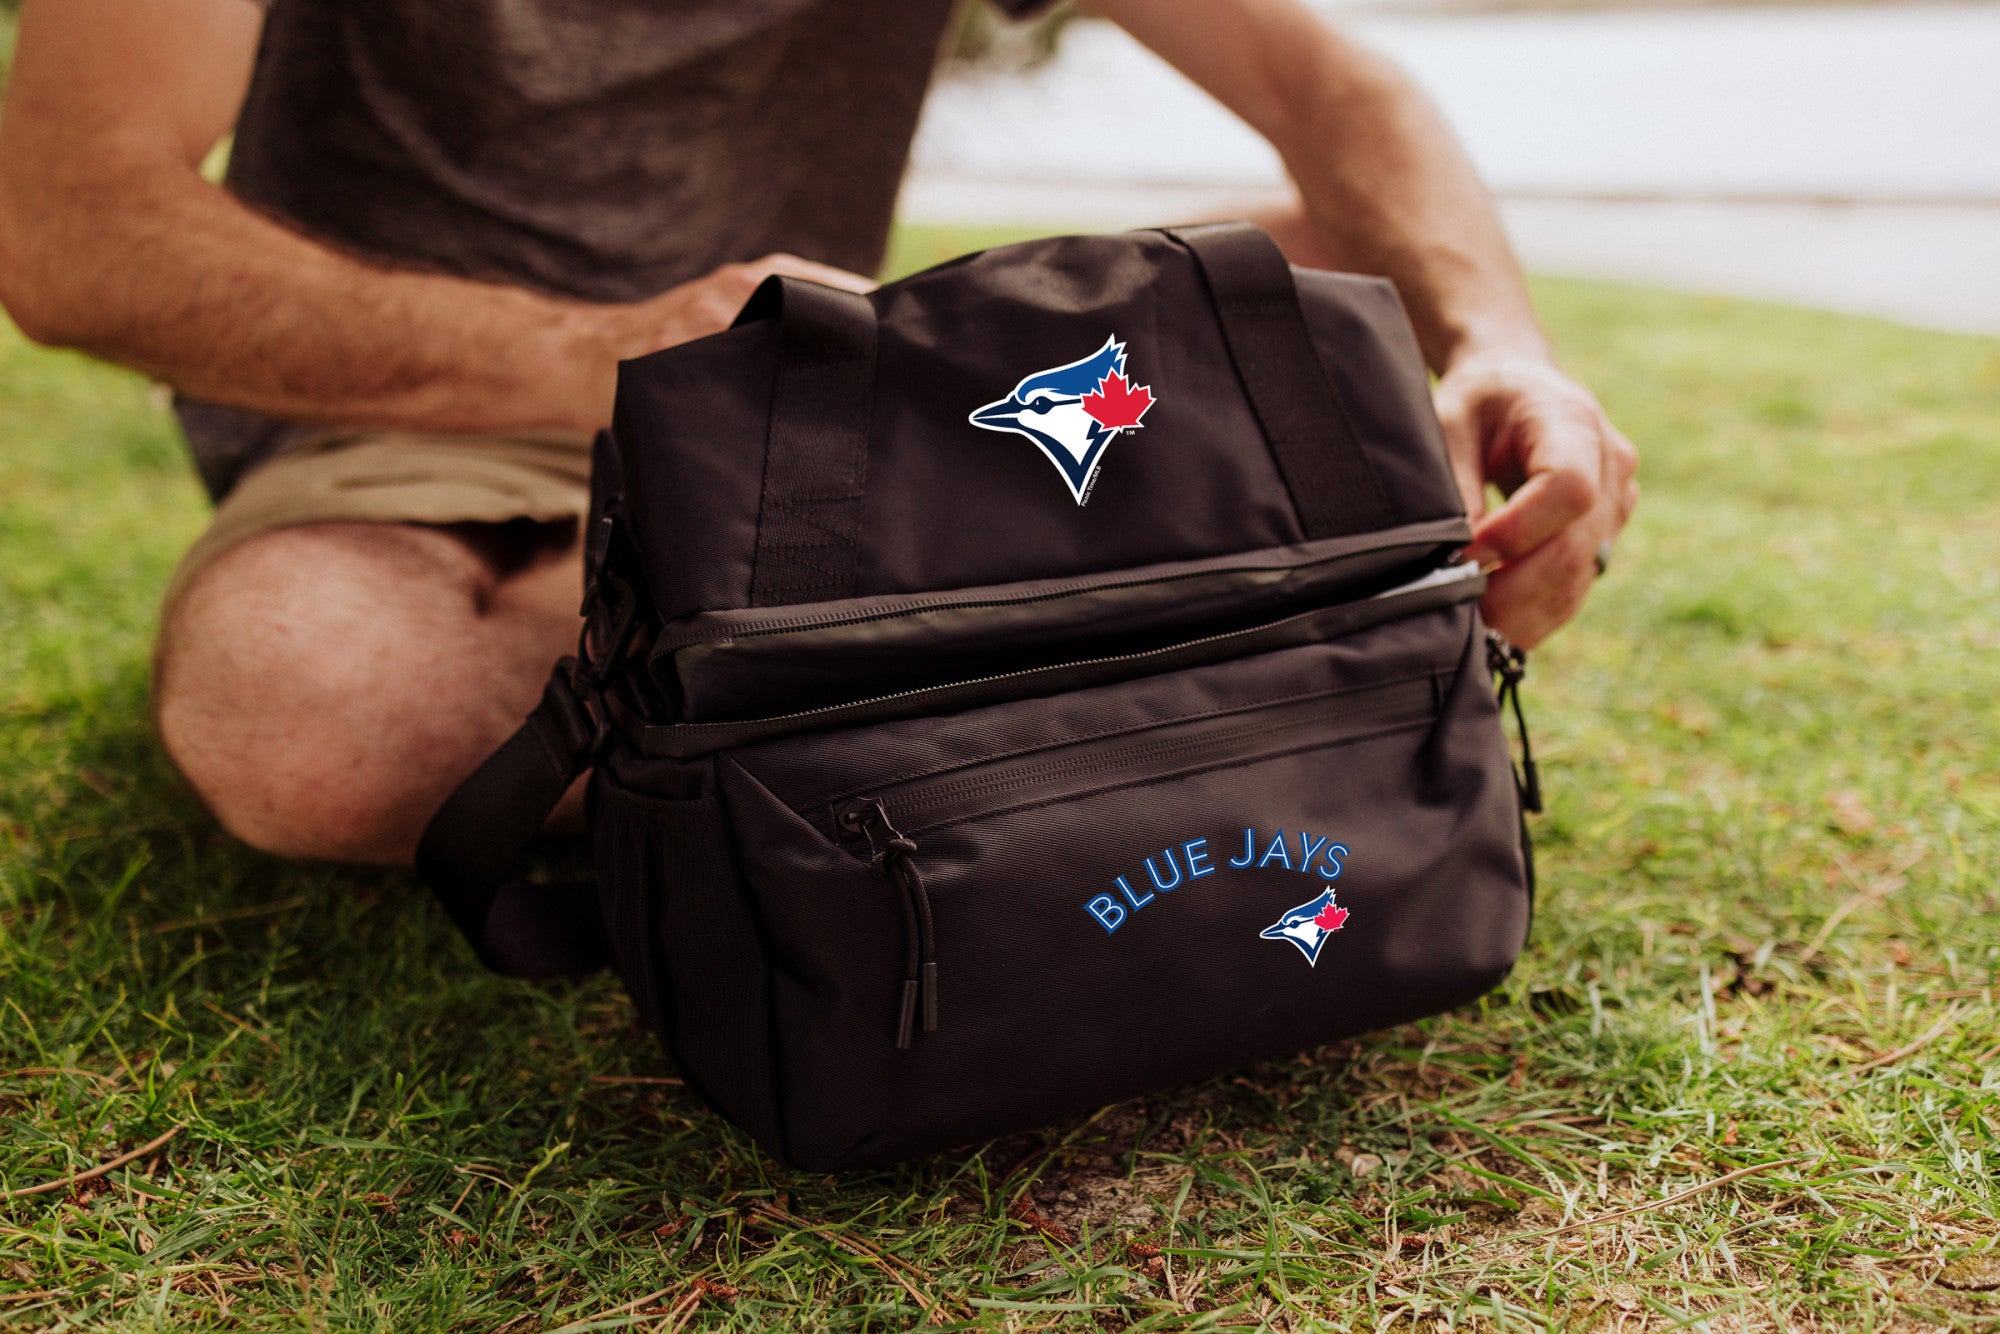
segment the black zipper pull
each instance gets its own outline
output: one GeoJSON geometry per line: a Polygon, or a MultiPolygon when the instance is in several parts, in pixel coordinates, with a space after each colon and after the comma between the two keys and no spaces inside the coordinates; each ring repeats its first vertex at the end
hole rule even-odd
{"type": "Polygon", "coordinates": [[[1497,631],[1488,629],[1486,633],[1487,655],[1490,670],[1499,678],[1498,697],[1503,709],[1511,703],[1522,745],[1522,762],[1517,775],[1517,785],[1523,810],[1539,814],[1543,808],[1538,772],[1532,753],[1529,734],[1520,698],[1520,687],[1526,671],[1526,652],[1513,645],[1497,631]]]}
{"type": "Polygon", "coordinates": [[[912,857],[918,846],[894,827],[882,802],[870,799],[854,803],[839,814],[841,827],[861,831],[867,839],[871,853],[871,869],[898,887],[905,921],[905,973],[896,1028],[896,1046],[901,1050],[910,1048],[919,1008],[924,1032],[937,1028],[936,977],[932,915],[927,890],[912,857]]]}

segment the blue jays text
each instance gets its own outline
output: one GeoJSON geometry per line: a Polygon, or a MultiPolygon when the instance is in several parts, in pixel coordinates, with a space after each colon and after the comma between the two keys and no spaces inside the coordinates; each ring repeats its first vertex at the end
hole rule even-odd
{"type": "MultiPolygon", "coordinates": [[[[1157,855],[1144,858],[1144,877],[1121,875],[1114,877],[1115,894],[1099,894],[1083,906],[1108,934],[1116,931],[1132,914],[1153,903],[1159,894],[1169,893],[1220,870],[1210,851],[1208,838],[1198,838],[1165,849],[1157,855]]],[[[1226,859],[1227,865],[1239,869],[1278,867],[1316,875],[1326,881],[1336,880],[1350,851],[1345,845],[1302,831],[1291,837],[1281,827],[1265,842],[1253,826],[1241,831],[1241,852],[1226,859]]]]}

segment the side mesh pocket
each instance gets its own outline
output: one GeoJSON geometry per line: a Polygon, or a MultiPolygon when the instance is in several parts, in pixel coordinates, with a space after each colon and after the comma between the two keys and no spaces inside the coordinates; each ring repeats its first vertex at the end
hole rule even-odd
{"type": "Polygon", "coordinates": [[[601,772],[594,780],[593,818],[600,893],[623,975],[642,1018],[664,1042],[690,1086],[774,1153],[783,1152],[770,1035],[768,960],[729,847],[725,817],[719,796],[670,800],[635,794],[601,772]]]}

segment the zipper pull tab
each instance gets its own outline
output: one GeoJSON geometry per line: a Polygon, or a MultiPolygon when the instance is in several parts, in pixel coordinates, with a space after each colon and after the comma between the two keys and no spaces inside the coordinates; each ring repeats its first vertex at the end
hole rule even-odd
{"type": "Polygon", "coordinates": [[[906,857],[917,850],[917,845],[895,828],[882,802],[870,799],[856,803],[841,814],[840,822],[844,827],[861,831],[867,839],[871,852],[870,868],[885,878],[893,878],[888,866],[891,857],[906,857]]]}
{"type": "Polygon", "coordinates": [[[1522,761],[1517,776],[1517,787],[1523,809],[1530,813],[1541,813],[1543,806],[1538,770],[1533,758],[1529,734],[1520,698],[1520,688],[1526,672],[1526,651],[1512,645],[1499,631],[1488,629],[1486,633],[1488,668],[1499,678],[1498,697],[1503,709],[1511,703],[1522,745],[1522,761]]]}
{"type": "Polygon", "coordinates": [[[937,1029],[937,966],[935,961],[933,920],[927,890],[912,857],[918,845],[895,828],[881,800],[867,799],[851,805],[840,813],[838,821],[843,828],[863,832],[871,851],[870,869],[899,888],[905,921],[905,969],[896,1028],[896,1047],[909,1049],[919,1010],[924,1032],[937,1029]]]}

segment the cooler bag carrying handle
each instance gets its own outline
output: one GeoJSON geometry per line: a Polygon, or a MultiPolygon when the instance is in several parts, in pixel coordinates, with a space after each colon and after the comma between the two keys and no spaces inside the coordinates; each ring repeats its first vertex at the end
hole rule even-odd
{"type": "Polygon", "coordinates": [[[1207,284],[1229,352],[1293,501],[1307,539],[1315,540],[1389,528],[1399,521],[1362,446],[1336,386],[1320,360],[1305,322],[1290,265],[1274,241],[1261,229],[1242,221],[1164,229],[1193,253],[1207,284]]]}
{"type": "Polygon", "coordinates": [[[773,274],[756,289],[732,327],[777,318],[779,346],[752,569],[750,605],[757,607],[838,600],[856,595],[874,392],[877,334],[875,309],[864,295],[773,274]]]}
{"type": "MultiPolygon", "coordinates": [[[[866,296],[773,274],[754,292],[732,327],[776,319],[778,350],[752,570],[751,606],[831,601],[856,595],[877,356],[876,312],[866,296]]],[[[570,785],[592,762],[603,731],[588,702],[587,666],[565,658],[523,726],[456,788],[427,827],[417,850],[416,869],[489,969],[531,979],[585,974],[611,963],[612,951],[590,884],[542,884],[514,878],[530,844],[570,785]]],[[[1390,528],[1398,521],[1308,331],[1289,263],[1267,234],[1249,223],[1231,222],[1163,229],[1195,256],[1227,347],[1309,540],[1390,528]]]]}

